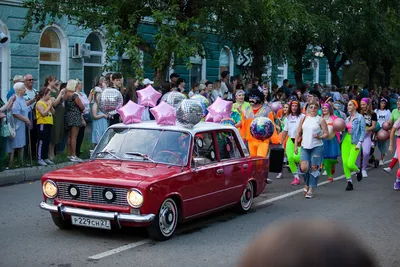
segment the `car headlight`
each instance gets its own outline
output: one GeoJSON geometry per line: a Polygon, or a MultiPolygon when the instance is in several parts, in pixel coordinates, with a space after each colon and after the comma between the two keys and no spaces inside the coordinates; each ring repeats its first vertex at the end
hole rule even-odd
{"type": "Polygon", "coordinates": [[[127,200],[130,206],[131,206],[134,208],[140,208],[142,205],[144,201],[143,195],[142,194],[139,190],[135,189],[131,189],[127,194],[127,200]]]}
{"type": "Polygon", "coordinates": [[[56,184],[51,180],[47,180],[43,183],[42,187],[43,193],[49,198],[55,198],[57,194],[58,190],[56,184]]]}

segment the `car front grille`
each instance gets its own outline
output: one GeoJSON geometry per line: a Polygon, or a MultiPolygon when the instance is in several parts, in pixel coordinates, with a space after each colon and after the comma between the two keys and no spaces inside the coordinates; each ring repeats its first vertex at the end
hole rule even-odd
{"type": "Polygon", "coordinates": [[[126,198],[128,190],[129,189],[121,188],[107,187],[82,184],[78,184],[61,182],[57,182],[58,190],[58,199],[63,200],[70,200],[89,203],[102,204],[114,205],[121,206],[127,206],[129,205],[126,198]],[[113,201],[107,201],[103,195],[105,189],[111,189],[115,193],[115,197],[113,201]],[[70,194],[68,190],[69,190],[70,186],[76,186],[79,190],[79,197],[74,197],[70,194]]]}

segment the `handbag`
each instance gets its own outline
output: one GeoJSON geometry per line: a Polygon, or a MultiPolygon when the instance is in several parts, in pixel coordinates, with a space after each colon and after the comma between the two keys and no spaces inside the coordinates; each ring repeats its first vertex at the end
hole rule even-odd
{"type": "Polygon", "coordinates": [[[15,126],[14,119],[10,111],[9,113],[8,111],[7,116],[7,126],[9,133],[10,133],[8,137],[12,139],[14,139],[16,136],[16,131],[15,126]]]}

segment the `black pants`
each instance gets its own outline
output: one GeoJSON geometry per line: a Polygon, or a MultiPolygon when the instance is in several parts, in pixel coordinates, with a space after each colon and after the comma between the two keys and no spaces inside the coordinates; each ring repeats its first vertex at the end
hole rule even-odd
{"type": "Polygon", "coordinates": [[[81,127],[80,127],[77,138],[76,143],[76,156],[78,157],[80,156],[80,152],[81,146],[84,138],[85,128],[87,128],[83,126],[81,127]]]}
{"type": "Polygon", "coordinates": [[[38,146],[37,149],[37,159],[39,160],[48,159],[48,154],[50,141],[51,129],[52,125],[50,124],[38,124],[37,127],[38,146]]]}
{"type": "Polygon", "coordinates": [[[32,159],[35,160],[36,160],[37,153],[37,141],[38,143],[37,136],[38,131],[36,122],[38,121],[34,120],[32,122],[32,129],[30,130],[28,129],[30,128],[26,127],[26,144],[27,144],[24,148],[24,150],[25,158],[29,158],[29,138],[28,131],[30,131],[31,142],[31,146],[30,147],[32,155],[32,159]]]}

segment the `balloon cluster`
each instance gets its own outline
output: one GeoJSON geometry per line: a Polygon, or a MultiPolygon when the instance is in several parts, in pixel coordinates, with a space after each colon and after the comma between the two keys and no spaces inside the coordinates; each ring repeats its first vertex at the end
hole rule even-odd
{"type": "Polygon", "coordinates": [[[274,126],[273,122],[269,119],[264,117],[258,117],[253,120],[250,125],[250,132],[251,134],[255,139],[263,141],[269,138],[273,135],[275,129],[274,126]]]}
{"type": "Polygon", "coordinates": [[[178,123],[184,127],[191,128],[195,125],[200,122],[202,118],[206,115],[209,104],[208,100],[204,96],[197,95],[191,99],[188,99],[184,94],[177,92],[170,92],[161,97],[161,94],[158,92],[150,85],[144,89],[137,91],[139,104],[130,101],[122,107],[123,100],[122,95],[118,90],[111,88],[104,90],[99,98],[99,106],[101,111],[106,114],[111,115],[120,114],[123,124],[140,123],[142,120],[142,116],[146,109],[150,111],[159,125],[174,125],[178,123]],[[160,104],[156,104],[161,98],[160,104]]]}

